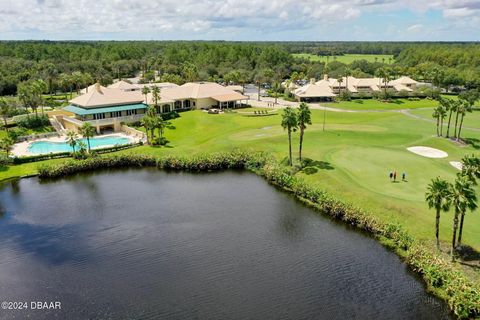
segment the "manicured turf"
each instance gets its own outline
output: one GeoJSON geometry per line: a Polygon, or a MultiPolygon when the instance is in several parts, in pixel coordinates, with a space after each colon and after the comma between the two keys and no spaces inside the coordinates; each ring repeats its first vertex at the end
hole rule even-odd
{"type": "MultiPolygon", "coordinates": [[[[464,126],[468,127],[479,128],[480,130],[480,110],[476,110],[471,113],[467,113],[465,116],[464,121],[464,126]]],[[[433,120],[432,116],[433,110],[434,109],[427,109],[425,110],[412,110],[410,113],[421,117],[427,119],[433,120]]],[[[445,120],[446,121],[448,120],[448,116],[445,120]]],[[[453,121],[455,120],[454,118],[453,121]]]]}
{"type": "MultiPolygon", "coordinates": [[[[329,56],[328,61],[329,62],[337,61],[342,63],[349,64],[356,60],[366,60],[369,62],[383,62],[388,64],[394,62],[393,55],[387,55],[365,54],[345,54],[347,55],[335,56],[329,56]],[[388,59],[391,58],[391,60],[388,59]]],[[[316,61],[327,62],[327,56],[321,56],[303,53],[299,54],[293,54],[294,57],[299,58],[303,58],[308,59],[311,61],[316,61]]]]}
{"type": "Polygon", "coordinates": [[[434,100],[428,99],[421,99],[417,101],[413,101],[406,99],[395,99],[389,102],[384,102],[374,99],[353,99],[350,101],[344,101],[328,103],[321,103],[321,105],[329,107],[350,110],[394,110],[405,109],[428,108],[432,108],[437,106],[438,102],[434,100]]]}
{"type": "MultiPolygon", "coordinates": [[[[427,240],[433,243],[435,216],[434,212],[428,209],[424,201],[426,187],[431,178],[438,176],[453,180],[457,172],[448,161],[459,161],[465,154],[474,153],[480,156],[480,151],[470,147],[459,146],[443,138],[436,138],[434,124],[396,112],[370,112],[358,113],[326,112],[326,131],[322,131],[323,110],[312,110],[313,124],[307,129],[305,137],[304,156],[313,160],[313,164],[298,173],[308,181],[339,197],[371,211],[380,218],[401,223],[418,238],[427,240]],[[429,159],[407,152],[406,147],[417,145],[428,146],[446,151],[450,157],[443,159],[429,159]],[[400,174],[405,170],[408,182],[391,183],[387,174],[394,169],[400,174]]],[[[181,117],[172,121],[175,129],[167,130],[165,134],[170,141],[169,147],[155,148],[146,146],[122,151],[158,155],[173,154],[190,155],[195,153],[228,150],[238,147],[254,150],[263,150],[271,152],[281,160],[287,155],[287,136],[284,130],[280,128],[281,113],[263,117],[249,117],[237,113],[209,114],[199,111],[181,113],[181,117]]],[[[468,213],[464,233],[464,242],[480,250],[480,220],[477,213],[468,213]]],[[[0,169],[0,179],[8,177],[34,173],[38,164],[23,165],[0,169]]],[[[452,212],[442,215],[441,230],[441,237],[446,247],[451,236],[452,212]]],[[[480,131],[464,130],[464,137],[480,139],[480,131]]],[[[294,133],[294,149],[296,153],[298,142],[298,133],[294,133]]]]}

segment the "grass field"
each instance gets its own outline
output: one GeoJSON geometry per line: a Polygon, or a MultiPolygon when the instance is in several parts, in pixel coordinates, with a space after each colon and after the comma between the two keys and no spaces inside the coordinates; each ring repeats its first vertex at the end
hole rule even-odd
{"type": "Polygon", "coordinates": [[[350,101],[344,101],[328,103],[321,103],[322,106],[341,109],[350,110],[395,110],[406,109],[429,108],[433,108],[437,106],[438,102],[434,100],[427,99],[423,99],[416,101],[411,101],[407,99],[395,99],[390,102],[385,102],[374,99],[354,99],[350,101]]]}
{"type": "MultiPolygon", "coordinates": [[[[471,113],[467,113],[464,119],[464,126],[467,127],[480,127],[480,110],[476,110],[471,113]]],[[[429,109],[425,110],[412,110],[410,113],[421,117],[426,119],[433,120],[432,116],[433,110],[427,110],[429,109]]],[[[448,115],[447,118],[445,121],[449,120],[448,119],[448,115]]]]}
{"type": "MultiPolygon", "coordinates": [[[[338,61],[347,64],[349,64],[356,60],[366,60],[369,62],[383,62],[389,64],[394,62],[393,55],[388,55],[366,54],[345,54],[347,55],[335,56],[328,56],[328,62],[338,61]]],[[[303,53],[298,54],[292,54],[296,58],[302,58],[307,59],[311,61],[327,62],[327,56],[321,56],[303,53]]]]}
{"type": "MultiPolygon", "coordinates": [[[[428,209],[424,201],[426,187],[431,178],[438,176],[453,180],[457,172],[448,161],[458,161],[466,154],[474,153],[480,156],[480,150],[469,146],[459,146],[445,139],[435,137],[435,125],[397,112],[366,112],[358,113],[326,112],[326,131],[322,131],[323,110],[312,110],[313,124],[306,130],[304,156],[312,160],[311,165],[297,173],[308,181],[339,197],[371,211],[376,216],[389,221],[396,221],[402,224],[415,236],[433,243],[435,215],[433,211],[428,209]],[[450,157],[443,159],[429,159],[407,152],[406,147],[417,145],[428,146],[446,151],[450,157]],[[408,182],[391,183],[387,174],[392,170],[407,173],[408,182]]],[[[157,148],[145,146],[122,151],[158,155],[174,154],[187,155],[204,152],[211,152],[227,150],[237,147],[253,150],[264,150],[272,153],[281,161],[287,154],[287,135],[279,125],[281,118],[280,113],[268,116],[255,117],[232,113],[213,115],[198,111],[181,113],[181,117],[172,121],[175,129],[166,130],[166,136],[170,141],[169,147],[157,148]]],[[[475,214],[467,213],[464,235],[465,242],[480,251],[480,218],[475,214]]],[[[0,179],[28,174],[35,173],[38,163],[0,168],[0,179]]],[[[441,226],[441,237],[447,247],[451,235],[452,213],[443,214],[441,226]]],[[[480,139],[480,132],[466,129],[463,133],[465,137],[480,139]]],[[[294,146],[296,151],[298,140],[297,132],[294,136],[294,146]]],[[[480,128],[480,122],[468,124],[480,128]]],[[[60,162],[65,160],[56,160],[48,162],[60,162]]]]}

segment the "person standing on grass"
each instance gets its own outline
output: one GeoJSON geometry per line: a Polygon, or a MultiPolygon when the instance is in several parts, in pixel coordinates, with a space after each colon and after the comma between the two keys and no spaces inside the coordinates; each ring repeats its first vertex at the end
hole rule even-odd
{"type": "Polygon", "coordinates": [[[393,177],[393,172],[390,171],[389,176],[391,182],[393,177]]]}
{"type": "Polygon", "coordinates": [[[406,181],[406,174],[404,171],[402,174],[402,181],[406,181]]]}
{"type": "Polygon", "coordinates": [[[393,177],[394,182],[396,182],[397,172],[395,171],[394,170],[393,177]]]}

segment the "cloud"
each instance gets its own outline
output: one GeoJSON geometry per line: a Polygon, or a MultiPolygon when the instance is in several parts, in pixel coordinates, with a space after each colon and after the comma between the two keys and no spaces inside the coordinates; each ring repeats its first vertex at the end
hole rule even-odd
{"type": "MultiPolygon", "coordinates": [[[[262,37],[266,40],[291,35],[329,37],[342,28],[348,28],[364,15],[392,14],[398,17],[405,15],[405,11],[414,12],[419,15],[434,10],[440,12],[447,23],[458,24],[457,20],[462,19],[462,24],[480,27],[480,1],[476,0],[305,0],[181,0],[131,0],[127,1],[117,0],[102,1],[94,0],[0,0],[0,36],[5,35],[12,37],[33,37],[75,39],[93,39],[101,37],[128,38],[151,38],[156,39],[195,38],[216,39],[229,34],[232,39],[245,39],[262,37]],[[324,33],[318,35],[319,30],[324,33]]],[[[370,26],[367,30],[385,40],[386,35],[370,26]]],[[[410,21],[410,27],[415,27],[415,21],[410,21]]],[[[339,33],[348,34],[348,30],[343,30],[339,33]]]]}
{"type": "Polygon", "coordinates": [[[421,30],[424,26],[421,24],[416,24],[409,26],[406,30],[409,32],[417,32],[421,30]]]}

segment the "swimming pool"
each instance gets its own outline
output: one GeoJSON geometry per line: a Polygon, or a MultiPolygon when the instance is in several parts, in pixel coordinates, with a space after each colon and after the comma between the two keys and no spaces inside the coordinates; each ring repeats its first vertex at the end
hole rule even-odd
{"type": "MultiPolygon", "coordinates": [[[[67,152],[72,151],[72,147],[66,142],[41,141],[37,141],[31,143],[28,148],[28,152],[33,155],[45,154],[52,153],[67,152]]],[[[108,136],[106,137],[98,137],[90,138],[90,145],[92,149],[105,147],[110,146],[127,144],[132,142],[131,138],[119,136],[108,136]]],[[[77,150],[79,149],[78,144],[79,142],[83,142],[87,145],[87,140],[83,138],[79,139],[75,148],[77,150]]]]}

